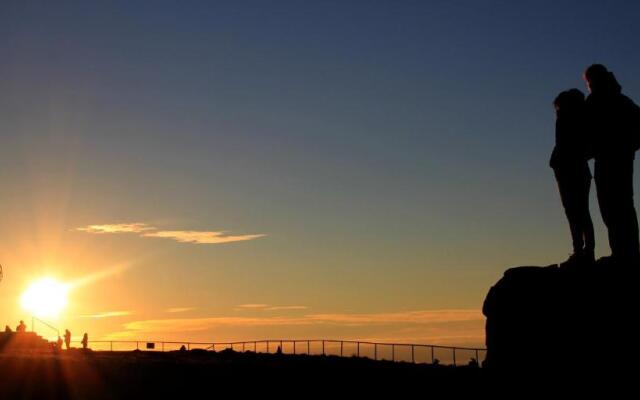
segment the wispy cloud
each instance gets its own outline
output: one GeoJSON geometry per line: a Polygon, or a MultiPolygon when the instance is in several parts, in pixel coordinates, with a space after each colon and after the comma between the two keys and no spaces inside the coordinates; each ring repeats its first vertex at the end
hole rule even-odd
{"type": "Polygon", "coordinates": [[[291,310],[305,310],[309,308],[306,306],[296,305],[274,306],[267,304],[245,304],[236,306],[236,311],[241,310],[257,310],[270,311],[291,310]]]}
{"type": "Polygon", "coordinates": [[[165,312],[170,313],[180,313],[190,311],[195,309],[192,307],[173,307],[165,310],[165,312]]]}
{"type": "Polygon", "coordinates": [[[225,235],[224,232],[206,231],[158,231],[141,234],[145,237],[168,238],[184,243],[207,244],[216,244],[250,240],[266,236],[263,234],[237,235],[225,235]]]}
{"type": "Polygon", "coordinates": [[[389,313],[367,314],[311,314],[298,317],[285,317],[281,316],[269,317],[217,317],[145,320],[128,322],[124,326],[126,330],[141,333],[174,331],[189,332],[206,330],[226,326],[241,327],[276,326],[324,325],[328,324],[349,326],[408,324],[415,325],[426,325],[459,322],[480,321],[485,319],[479,310],[430,310],[428,311],[416,311],[389,313]]]}
{"type": "Polygon", "coordinates": [[[155,229],[155,228],[145,223],[120,223],[116,224],[111,224],[89,225],[85,227],[76,228],[76,230],[94,234],[115,233],[139,233],[155,229]]]}
{"type": "Polygon", "coordinates": [[[104,312],[95,314],[87,315],[82,315],[79,317],[84,318],[91,318],[98,319],[105,318],[118,317],[127,316],[133,314],[129,311],[107,311],[109,312],[104,312]]]}
{"type": "Polygon", "coordinates": [[[309,308],[306,306],[290,305],[292,306],[276,306],[268,307],[265,309],[271,311],[282,310],[305,310],[309,308]]]}
{"type": "Polygon", "coordinates": [[[162,230],[143,222],[107,224],[92,225],[78,228],[74,230],[94,234],[136,233],[143,237],[171,239],[182,243],[205,244],[218,244],[252,240],[266,236],[265,234],[228,235],[225,231],[204,231],[182,230],[162,230]]]}
{"type": "MultiPolygon", "coordinates": [[[[378,342],[436,344],[475,347],[484,347],[485,320],[480,310],[470,309],[428,310],[357,314],[349,313],[335,313],[276,316],[268,314],[247,316],[215,316],[196,318],[174,318],[125,321],[121,329],[106,335],[105,340],[143,340],[149,338],[164,340],[234,341],[261,338],[280,338],[284,336],[291,338],[306,338],[345,339],[368,340],[378,342]]],[[[440,358],[444,354],[436,354],[440,358]]],[[[255,309],[265,309],[269,306],[255,309]]]]}
{"type": "Polygon", "coordinates": [[[241,304],[243,305],[238,305],[237,308],[244,309],[263,309],[268,307],[268,304],[241,304]]]}

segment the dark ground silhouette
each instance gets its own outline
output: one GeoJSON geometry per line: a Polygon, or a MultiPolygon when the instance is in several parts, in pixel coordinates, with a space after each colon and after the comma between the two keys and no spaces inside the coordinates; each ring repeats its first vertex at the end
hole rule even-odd
{"type": "Polygon", "coordinates": [[[197,398],[212,398],[222,393],[231,392],[238,396],[249,393],[272,394],[304,398],[319,393],[328,393],[334,396],[347,392],[362,394],[377,393],[381,390],[391,390],[397,394],[409,391],[436,393],[443,390],[459,393],[475,393],[483,387],[483,371],[476,367],[455,367],[372,360],[363,358],[343,358],[335,356],[321,356],[242,353],[227,350],[215,353],[201,350],[166,352],[94,352],[77,349],[56,354],[0,354],[0,398],[52,399],[171,398],[181,399],[190,396],[197,398]]]}

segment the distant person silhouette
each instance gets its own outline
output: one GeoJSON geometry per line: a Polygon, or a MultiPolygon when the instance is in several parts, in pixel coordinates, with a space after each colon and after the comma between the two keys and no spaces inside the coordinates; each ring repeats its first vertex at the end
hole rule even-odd
{"type": "Polygon", "coordinates": [[[86,350],[88,346],[88,334],[86,333],[84,333],[82,340],[82,348],[86,350]]]}
{"type": "Polygon", "coordinates": [[[9,326],[10,325],[6,325],[5,328],[4,332],[7,333],[11,333],[13,332],[9,326]]]}
{"type": "Polygon", "coordinates": [[[65,345],[67,350],[71,349],[70,348],[71,336],[71,332],[67,329],[65,330],[64,339],[65,345]]]}
{"type": "Polygon", "coordinates": [[[62,349],[63,341],[61,337],[59,336],[58,335],[57,344],[57,349],[60,350],[62,349]]]}
{"type": "Polygon", "coordinates": [[[26,331],[27,327],[23,320],[20,320],[20,322],[18,326],[16,328],[16,332],[21,333],[27,332],[26,331]]]}
{"type": "Polygon", "coordinates": [[[633,172],[635,152],[638,148],[640,132],[640,111],[631,99],[622,94],[620,85],[613,74],[600,64],[593,64],[585,71],[584,78],[590,93],[586,100],[585,108],[588,126],[593,138],[593,156],[595,160],[594,174],[598,200],[601,214],[608,231],[608,236],[613,260],[636,264],[640,263],[640,249],[637,217],[633,199],[633,172]]]}
{"type": "Polygon", "coordinates": [[[561,199],[569,225],[572,238],[573,252],[569,258],[560,265],[569,266],[595,262],[594,253],[595,246],[594,231],[589,209],[589,195],[592,177],[588,162],[588,151],[590,141],[588,137],[584,119],[585,101],[584,93],[576,88],[561,92],[553,102],[556,112],[555,137],[556,141],[549,164],[554,171],[561,199]]]}

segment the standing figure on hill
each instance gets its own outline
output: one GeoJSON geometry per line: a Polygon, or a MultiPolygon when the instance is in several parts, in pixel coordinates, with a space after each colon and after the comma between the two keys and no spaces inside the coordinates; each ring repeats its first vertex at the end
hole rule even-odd
{"type": "Polygon", "coordinates": [[[70,348],[71,336],[71,332],[67,329],[65,329],[64,339],[66,348],[68,351],[70,348]]]}
{"type": "Polygon", "coordinates": [[[621,93],[621,87],[613,74],[600,64],[593,64],[585,71],[584,76],[590,94],[586,100],[585,108],[588,126],[593,138],[593,156],[595,160],[594,174],[599,205],[603,220],[608,230],[608,236],[613,260],[636,264],[640,263],[640,247],[637,217],[633,197],[633,171],[635,152],[640,146],[640,108],[630,99],[621,93]]]}
{"type": "Polygon", "coordinates": [[[555,99],[554,104],[556,115],[556,124],[555,131],[556,143],[551,156],[550,165],[554,171],[561,199],[570,228],[574,253],[560,266],[570,266],[594,262],[594,252],[595,246],[594,231],[589,209],[589,195],[592,177],[588,162],[589,140],[584,120],[585,99],[583,93],[576,88],[561,92],[555,99]]]}
{"type": "Polygon", "coordinates": [[[88,346],[88,334],[86,333],[84,333],[82,340],[82,348],[86,350],[88,346]]]}

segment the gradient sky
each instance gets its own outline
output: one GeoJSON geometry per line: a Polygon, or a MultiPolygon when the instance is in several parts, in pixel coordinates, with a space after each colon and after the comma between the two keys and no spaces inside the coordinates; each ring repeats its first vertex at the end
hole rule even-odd
{"type": "MultiPolygon", "coordinates": [[[[85,280],[70,294],[70,306],[55,324],[94,338],[133,338],[212,340],[324,337],[483,345],[483,322],[479,309],[489,287],[512,265],[547,265],[565,259],[570,251],[570,237],[548,159],[554,140],[552,100],[561,89],[585,88],[580,75],[591,62],[603,63],[616,73],[627,95],[640,102],[640,3],[601,1],[188,1],[0,2],[0,259],[6,274],[0,285],[0,324],[30,318],[19,306],[19,296],[32,280],[50,275],[65,281],[85,280]]],[[[599,255],[608,254],[605,232],[592,196],[599,255]]]]}

